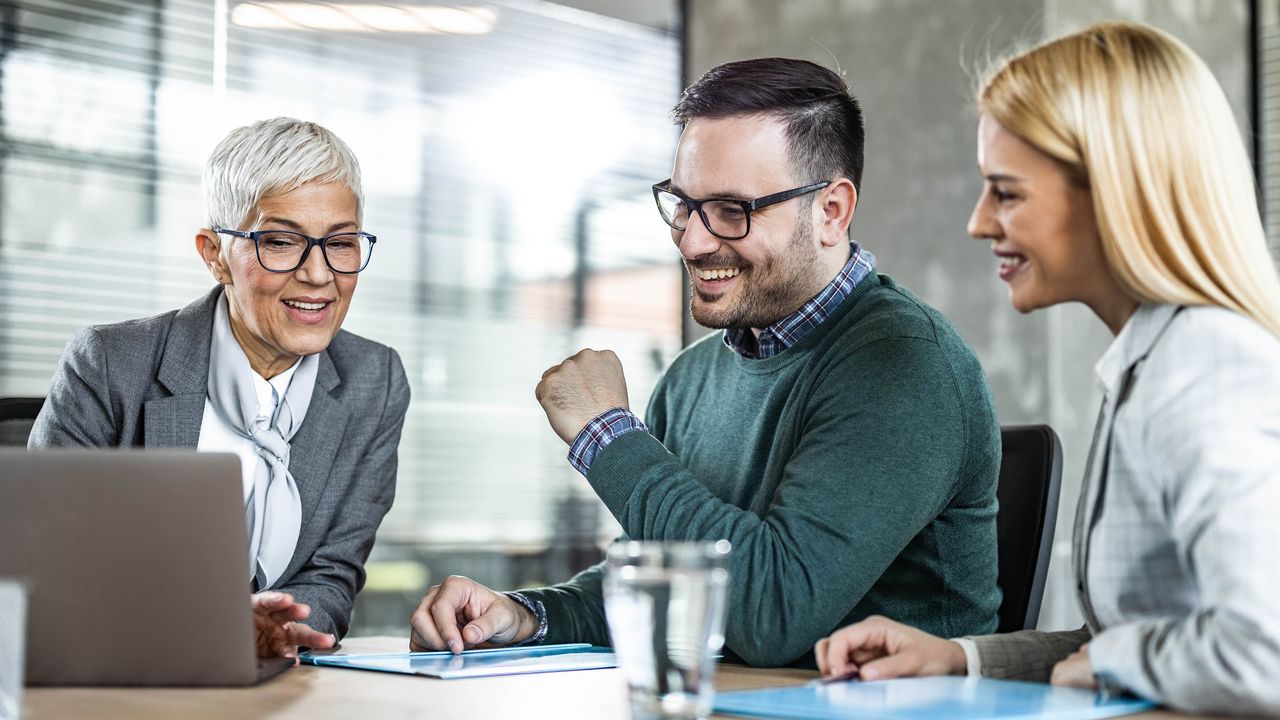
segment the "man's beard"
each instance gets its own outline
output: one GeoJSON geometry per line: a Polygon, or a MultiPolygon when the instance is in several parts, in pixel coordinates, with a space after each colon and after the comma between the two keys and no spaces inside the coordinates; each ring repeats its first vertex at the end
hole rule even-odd
{"type": "Polygon", "coordinates": [[[701,325],[713,329],[736,328],[764,328],[796,310],[816,293],[813,280],[818,250],[812,244],[813,226],[802,218],[782,254],[769,256],[759,262],[744,268],[738,276],[740,287],[736,289],[738,299],[730,305],[726,296],[705,295],[697,290],[695,277],[699,265],[709,268],[734,266],[733,261],[725,262],[722,256],[701,259],[698,263],[686,262],[691,278],[691,315],[701,325]]]}

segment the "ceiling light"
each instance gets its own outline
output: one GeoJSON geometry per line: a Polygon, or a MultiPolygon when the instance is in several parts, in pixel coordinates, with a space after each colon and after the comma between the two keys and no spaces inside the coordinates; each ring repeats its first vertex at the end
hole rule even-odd
{"type": "Polygon", "coordinates": [[[266,1],[238,3],[231,12],[232,22],[238,26],[259,29],[299,30],[335,32],[372,32],[434,34],[483,34],[491,31],[496,24],[497,14],[495,10],[485,7],[422,5],[381,3],[376,4],[266,1]]]}

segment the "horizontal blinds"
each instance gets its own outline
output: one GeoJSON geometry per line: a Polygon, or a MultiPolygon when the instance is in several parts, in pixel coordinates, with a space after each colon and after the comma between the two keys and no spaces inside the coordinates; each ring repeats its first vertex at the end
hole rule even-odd
{"type": "Polygon", "coordinates": [[[1280,5],[1272,0],[1260,0],[1253,3],[1257,19],[1257,45],[1259,57],[1255,59],[1255,71],[1257,75],[1259,135],[1259,173],[1262,190],[1264,223],[1272,255],[1280,261],[1280,5]]]}
{"type": "Polygon", "coordinates": [[[675,132],[666,113],[679,89],[677,40],[669,34],[539,2],[484,3],[497,14],[492,33],[464,36],[253,29],[227,23],[225,38],[218,38],[214,2],[163,0],[158,2],[32,0],[0,3],[5,32],[0,81],[2,164],[0,180],[0,395],[42,395],[66,339],[79,327],[153,314],[184,305],[213,285],[194,253],[193,233],[205,224],[199,173],[212,146],[231,128],[280,113],[316,120],[343,136],[361,160],[367,198],[365,228],[380,237],[370,267],[362,276],[345,328],[397,348],[409,373],[414,395],[404,431],[397,502],[380,539],[404,543],[540,546],[568,526],[597,540],[615,529],[594,499],[587,505],[590,522],[557,516],[568,508],[580,515],[590,492],[565,462],[565,446],[550,430],[532,392],[543,370],[583,346],[614,348],[624,360],[634,404],[642,406],[661,368],[679,350],[679,270],[668,233],[653,209],[649,185],[668,176],[675,132]],[[218,43],[225,43],[225,66],[215,67],[218,43]]]}

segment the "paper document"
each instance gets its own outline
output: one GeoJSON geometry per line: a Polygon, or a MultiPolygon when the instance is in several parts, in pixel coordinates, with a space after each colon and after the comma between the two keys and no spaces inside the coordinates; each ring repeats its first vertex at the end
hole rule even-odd
{"type": "Polygon", "coordinates": [[[1092,691],[1026,682],[969,677],[926,677],[864,682],[856,680],[817,685],[720,693],[715,698],[715,712],[733,715],[812,720],[856,720],[869,719],[924,720],[944,717],[953,720],[1086,720],[1115,717],[1141,712],[1155,707],[1151,702],[1129,698],[1106,698],[1092,691]]]}
{"type": "Polygon", "coordinates": [[[597,647],[586,644],[563,644],[543,646],[468,650],[457,656],[449,652],[413,652],[339,655],[303,654],[300,662],[319,666],[357,669],[449,679],[609,668],[617,667],[615,657],[611,648],[597,647]]]}

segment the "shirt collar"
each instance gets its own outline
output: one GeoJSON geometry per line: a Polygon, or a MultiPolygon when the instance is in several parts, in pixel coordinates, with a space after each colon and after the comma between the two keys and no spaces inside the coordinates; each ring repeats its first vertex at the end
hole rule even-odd
{"type": "Polygon", "coordinates": [[[252,378],[258,401],[258,418],[273,422],[278,408],[280,399],[285,396],[292,378],[301,361],[301,359],[286,370],[267,380],[256,372],[252,372],[252,378]]]}
{"type": "Polygon", "coordinates": [[[727,328],[722,338],[726,346],[746,358],[763,359],[777,355],[798,342],[824,322],[847,297],[858,283],[875,270],[876,262],[874,255],[863,249],[856,243],[851,243],[851,257],[831,282],[798,309],[762,329],[758,339],[753,339],[751,328],[727,328]]]}
{"type": "Polygon", "coordinates": [[[1141,304],[1134,312],[1095,366],[1095,374],[1100,388],[1108,395],[1114,392],[1125,372],[1148,354],[1181,306],[1166,304],[1141,304]]]}

